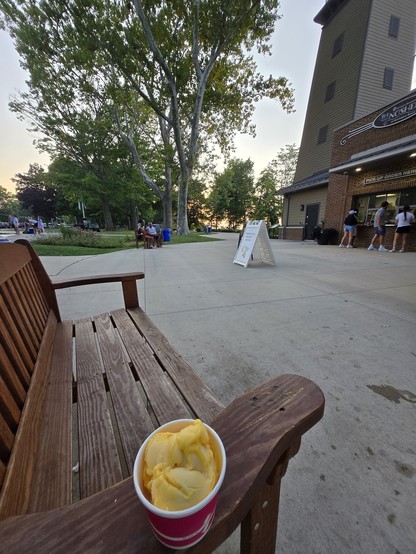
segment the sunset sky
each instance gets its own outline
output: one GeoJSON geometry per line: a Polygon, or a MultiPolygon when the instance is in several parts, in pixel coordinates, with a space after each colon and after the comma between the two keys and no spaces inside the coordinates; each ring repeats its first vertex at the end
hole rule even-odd
{"type": "MultiPolygon", "coordinates": [[[[250,158],[254,163],[256,177],[286,144],[300,143],[312,77],[322,27],[312,21],[324,4],[324,0],[281,0],[282,19],[278,22],[273,39],[273,56],[261,59],[258,66],[264,75],[283,76],[287,77],[295,90],[295,113],[287,115],[276,102],[265,100],[258,103],[254,118],[257,129],[257,137],[240,136],[236,138],[236,157],[244,159],[250,158]]],[[[38,163],[47,168],[49,161],[48,156],[37,151],[33,145],[33,139],[27,130],[28,124],[19,120],[8,108],[9,99],[16,91],[25,89],[25,74],[20,67],[18,56],[14,49],[12,41],[5,31],[0,31],[0,122],[0,185],[14,191],[14,186],[11,179],[16,173],[26,173],[30,163],[38,163]]]]}

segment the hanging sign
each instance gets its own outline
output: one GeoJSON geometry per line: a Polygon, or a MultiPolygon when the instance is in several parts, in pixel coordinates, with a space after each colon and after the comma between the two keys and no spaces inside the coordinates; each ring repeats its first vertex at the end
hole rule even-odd
{"type": "Polygon", "coordinates": [[[269,238],[265,222],[262,220],[254,220],[248,222],[245,228],[244,233],[233,261],[235,263],[247,267],[249,261],[252,256],[255,248],[256,255],[263,263],[275,265],[274,257],[272,252],[269,238]]]}

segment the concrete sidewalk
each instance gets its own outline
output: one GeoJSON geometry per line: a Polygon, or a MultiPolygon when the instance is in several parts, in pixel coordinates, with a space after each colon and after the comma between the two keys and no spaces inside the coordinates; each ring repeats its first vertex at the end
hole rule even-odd
{"type": "MultiPolygon", "coordinates": [[[[415,504],[416,484],[416,253],[395,254],[341,249],[334,246],[319,246],[313,242],[271,241],[277,266],[253,263],[246,269],[232,263],[237,244],[237,235],[218,234],[224,241],[170,246],[149,250],[140,249],[89,257],[43,257],[42,261],[52,278],[142,270],[147,278],[139,283],[140,304],[182,355],[225,404],[241,393],[263,382],[277,373],[298,373],[310,378],[322,388],[326,397],[326,410],[323,420],[305,436],[300,452],[291,462],[283,482],[278,541],[278,551],[284,554],[341,554],[345,553],[414,554],[416,550],[415,504]]],[[[64,319],[83,317],[120,307],[122,302],[121,288],[117,283],[57,292],[64,319]]],[[[232,539],[219,551],[230,554],[237,551],[232,539]]]]}

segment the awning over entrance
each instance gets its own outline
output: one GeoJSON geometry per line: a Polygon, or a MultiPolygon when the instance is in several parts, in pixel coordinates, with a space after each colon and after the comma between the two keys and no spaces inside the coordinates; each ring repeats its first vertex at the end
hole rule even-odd
{"type": "Polygon", "coordinates": [[[328,184],[329,173],[326,169],[326,171],[314,174],[302,180],[298,181],[287,187],[278,190],[276,194],[281,195],[293,193],[303,191],[301,190],[317,187],[328,184]]]}
{"type": "Polygon", "coordinates": [[[367,170],[378,166],[380,162],[388,159],[396,161],[404,161],[414,156],[416,162],[416,134],[402,139],[391,142],[366,151],[361,152],[352,156],[349,161],[330,169],[328,173],[342,174],[346,174],[354,172],[359,168],[367,170]]]}

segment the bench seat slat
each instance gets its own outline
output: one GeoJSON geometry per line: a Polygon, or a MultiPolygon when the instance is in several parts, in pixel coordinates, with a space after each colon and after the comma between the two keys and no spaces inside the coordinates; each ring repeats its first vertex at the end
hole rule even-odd
{"type": "Polygon", "coordinates": [[[76,371],[78,411],[79,469],[81,498],[94,494],[122,480],[122,472],[108,404],[103,373],[100,365],[95,334],[91,320],[86,319],[75,322],[76,362],[76,371]]]}
{"type": "Polygon", "coordinates": [[[166,338],[140,307],[129,311],[129,313],[153,350],[165,370],[171,377],[183,394],[189,404],[200,419],[208,423],[223,411],[224,406],[187,363],[172,347],[166,338]]]}
{"type": "Polygon", "coordinates": [[[131,476],[135,457],[142,443],[155,428],[148,413],[143,399],[138,389],[136,382],[123,352],[119,337],[116,334],[111,319],[107,313],[94,319],[99,345],[108,382],[118,428],[120,434],[129,473],[131,476]]]}
{"type": "Polygon", "coordinates": [[[154,355],[145,357],[141,355],[143,347],[137,337],[137,329],[132,323],[127,313],[123,310],[116,310],[112,315],[129,356],[139,377],[159,424],[165,423],[173,419],[184,418],[191,418],[195,416],[183,400],[177,389],[172,383],[169,377],[162,369],[154,355]]]}

